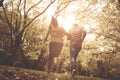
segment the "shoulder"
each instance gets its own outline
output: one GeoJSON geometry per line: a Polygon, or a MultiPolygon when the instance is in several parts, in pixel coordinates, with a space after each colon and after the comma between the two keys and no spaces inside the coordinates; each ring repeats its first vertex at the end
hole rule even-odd
{"type": "Polygon", "coordinates": [[[60,29],[63,34],[67,34],[67,31],[62,27],[60,27],[60,29]]]}
{"type": "Polygon", "coordinates": [[[59,28],[61,31],[65,31],[63,27],[59,27],[59,28]]]}

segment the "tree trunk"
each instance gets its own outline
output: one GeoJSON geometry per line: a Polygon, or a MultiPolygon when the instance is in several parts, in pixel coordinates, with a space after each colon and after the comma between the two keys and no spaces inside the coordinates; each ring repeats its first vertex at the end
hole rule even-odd
{"type": "Polygon", "coordinates": [[[14,42],[13,50],[11,56],[11,65],[14,66],[15,66],[20,62],[18,61],[20,60],[23,61],[22,63],[21,61],[22,65],[24,61],[25,57],[24,53],[21,46],[21,38],[20,37],[16,37],[15,44],[14,42]],[[19,58],[21,59],[17,60],[19,58]],[[21,57],[19,57],[19,56],[20,56],[21,57]],[[17,64],[16,63],[17,61],[17,64]]]}

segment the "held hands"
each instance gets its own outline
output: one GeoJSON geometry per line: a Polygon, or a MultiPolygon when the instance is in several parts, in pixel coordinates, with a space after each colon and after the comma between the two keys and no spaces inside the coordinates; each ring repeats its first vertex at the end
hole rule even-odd
{"type": "Polygon", "coordinates": [[[70,40],[71,40],[71,36],[72,37],[70,33],[67,35],[67,39],[70,40]]]}

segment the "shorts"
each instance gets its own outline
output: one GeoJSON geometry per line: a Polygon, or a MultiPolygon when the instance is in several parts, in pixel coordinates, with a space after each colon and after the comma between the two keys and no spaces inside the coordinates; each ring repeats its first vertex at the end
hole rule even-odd
{"type": "Polygon", "coordinates": [[[49,56],[52,57],[58,57],[62,49],[63,45],[62,43],[58,42],[50,42],[49,47],[49,56]]]}

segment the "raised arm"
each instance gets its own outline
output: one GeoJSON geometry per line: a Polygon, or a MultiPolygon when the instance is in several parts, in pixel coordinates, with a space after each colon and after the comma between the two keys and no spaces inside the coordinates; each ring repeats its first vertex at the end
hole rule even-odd
{"type": "Polygon", "coordinates": [[[67,36],[68,40],[70,37],[70,33],[64,30],[66,29],[62,28],[63,33],[67,36]]]}
{"type": "Polygon", "coordinates": [[[48,29],[46,36],[44,40],[44,42],[47,41],[48,35],[49,37],[50,30],[52,23],[53,22],[51,22],[48,29]]]}
{"type": "Polygon", "coordinates": [[[57,19],[52,16],[52,17],[49,27],[47,34],[44,40],[44,43],[46,41],[49,35],[51,26],[58,26],[58,24],[57,19]]]}

